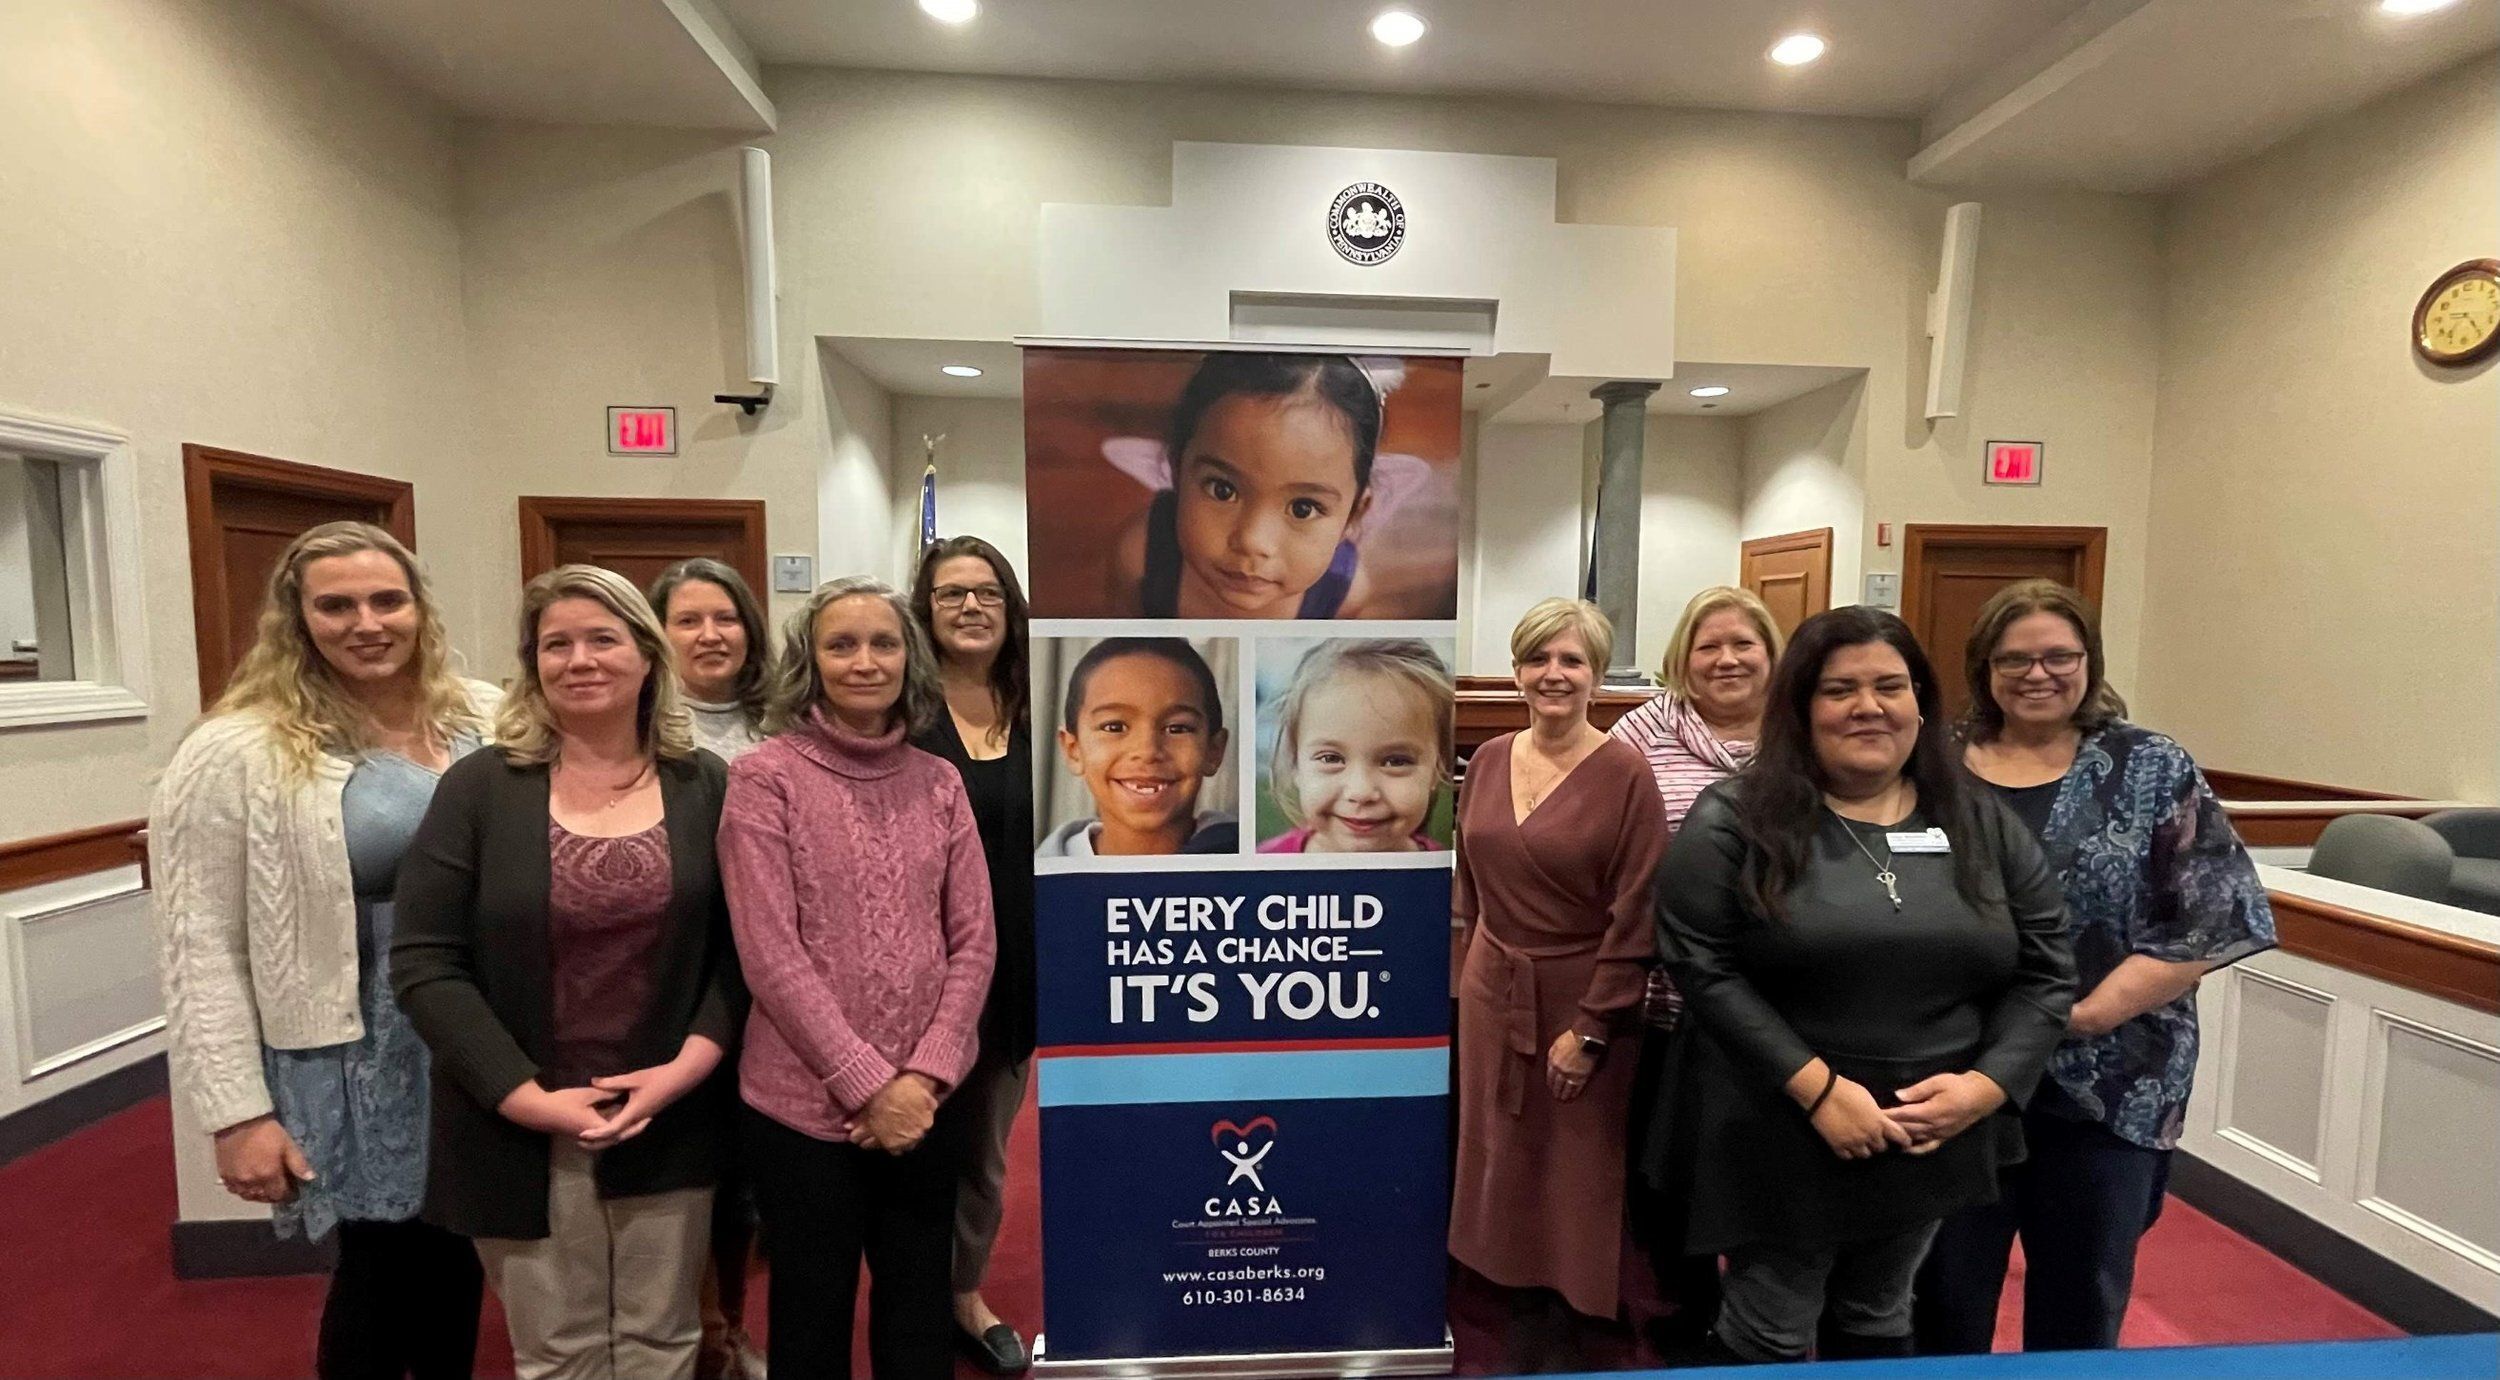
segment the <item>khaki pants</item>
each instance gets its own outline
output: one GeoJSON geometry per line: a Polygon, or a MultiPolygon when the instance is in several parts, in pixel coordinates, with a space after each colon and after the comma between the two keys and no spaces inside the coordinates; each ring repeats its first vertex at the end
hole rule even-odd
{"type": "Polygon", "coordinates": [[[1030,1062],[1002,1066],[978,1065],[951,1099],[966,1119],[964,1169],[958,1184],[953,1265],[953,1290],[960,1295],[981,1290],[1003,1215],[1007,1144],[1015,1116],[1023,1099],[1030,1062]]]}
{"type": "Polygon", "coordinates": [[[593,1153],[558,1140],[550,1154],[549,1236],[539,1240],[479,1238],[476,1243],[486,1276],[506,1312],[519,1380],[687,1380],[694,1375],[701,1337],[696,1288],[709,1249],[711,1189],[694,1189],[601,1200],[593,1174],[593,1153]]]}

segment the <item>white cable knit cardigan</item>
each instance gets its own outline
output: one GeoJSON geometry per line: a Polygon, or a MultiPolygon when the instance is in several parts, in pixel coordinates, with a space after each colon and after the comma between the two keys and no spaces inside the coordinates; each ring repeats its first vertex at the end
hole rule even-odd
{"type": "MultiPolygon", "coordinates": [[[[303,1050],[362,1039],[355,905],[340,804],[354,761],[325,754],[308,781],[289,778],[265,719],[243,712],[205,720],[184,739],[157,784],[148,821],[172,1087],[208,1130],[223,1129],[273,1110],[263,1074],[262,1046],[303,1050]]],[[[491,721],[501,693],[484,682],[464,681],[481,717],[491,721]]]]}

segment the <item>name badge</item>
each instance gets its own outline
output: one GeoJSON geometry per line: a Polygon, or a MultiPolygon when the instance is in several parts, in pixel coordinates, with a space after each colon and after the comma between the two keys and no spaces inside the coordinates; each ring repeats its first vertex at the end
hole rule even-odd
{"type": "Polygon", "coordinates": [[[1894,854],[1947,854],[1951,852],[1950,840],[1942,829],[1932,827],[1926,830],[1914,832],[1888,832],[1887,844],[1894,854]]]}

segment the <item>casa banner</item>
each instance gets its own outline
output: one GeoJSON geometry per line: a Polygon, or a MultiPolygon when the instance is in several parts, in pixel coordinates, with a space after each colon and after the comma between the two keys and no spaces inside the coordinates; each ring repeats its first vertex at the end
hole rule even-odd
{"type": "Polygon", "coordinates": [[[1448,975],[1461,372],[1457,359],[1351,353],[1032,348],[1024,356],[1035,760],[1044,1285],[1040,1372],[1083,1376],[1222,1356],[1227,1374],[1296,1373],[1438,1374],[1449,1369],[1445,1301],[1451,1017],[1448,975]]]}

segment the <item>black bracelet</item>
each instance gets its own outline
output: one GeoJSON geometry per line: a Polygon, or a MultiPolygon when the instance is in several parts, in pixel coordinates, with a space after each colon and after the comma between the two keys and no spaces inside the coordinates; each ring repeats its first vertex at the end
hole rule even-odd
{"type": "Polygon", "coordinates": [[[1836,1086],[1839,1078],[1836,1068],[1827,1065],[1827,1080],[1820,1092],[1807,1107],[1805,1113],[1810,1120],[1828,1098],[1836,1086]]]}

